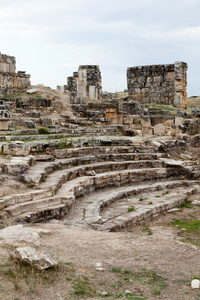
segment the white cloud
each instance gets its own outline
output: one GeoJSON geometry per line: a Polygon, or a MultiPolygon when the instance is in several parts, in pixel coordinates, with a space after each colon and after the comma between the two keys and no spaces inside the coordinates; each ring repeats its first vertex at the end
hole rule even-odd
{"type": "Polygon", "coordinates": [[[200,11],[200,0],[194,0],[116,0],[36,0],[32,1],[22,0],[0,0],[1,7],[0,14],[0,26],[1,52],[15,56],[20,69],[25,69],[32,74],[33,83],[41,82],[54,87],[58,84],[66,84],[66,77],[76,71],[79,64],[99,64],[102,71],[104,88],[108,90],[117,90],[126,88],[125,78],[127,67],[137,65],[161,63],[172,63],[177,60],[187,61],[189,65],[188,88],[192,94],[200,93],[196,79],[198,75],[199,65],[200,37],[200,27],[199,23],[200,11]]]}

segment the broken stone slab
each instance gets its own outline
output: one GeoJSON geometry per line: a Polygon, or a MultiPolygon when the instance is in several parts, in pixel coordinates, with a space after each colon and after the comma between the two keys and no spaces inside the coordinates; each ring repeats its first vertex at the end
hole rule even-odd
{"type": "Polygon", "coordinates": [[[0,240],[5,244],[16,247],[29,246],[27,245],[38,246],[40,245],[40,239],[39,235],[35,232],[34,232],[27,228],[23,227],[24,226],[20,224],[20,225],[11,226],[0,230],[0,240]]]}
{"type": "Polygon", "coordinates": [[[160,124],[155,125],[153,128],[154,135],[164,135],[165,133],[165,128],[163,124],[159,123],[160,124]]]}
{"type": "Polygon", "coordinates": [[[177,167],[184,167],[186,166],[186,162],[182,161],[177,161],[172,159],[164,158],[159,158],[159,160],[161,160],[164,164],[164,166],[177,167]]]}
{"type": "Polygon", "coordinates": [[[42,270],[57,266],[58,265],[58,261],[52,257],[50,255],[43,252],[32,247],[20,247],[15,250],[16,259],[17,258],[21,261],[29,264],[40,270],[42,270]]]}
{"type": "Polygon", "coordinates": [[[33,94],[39,92],[39,90],[37,89],[28,89],[26,92],[26,93],[31,94],[33,94]]]}
{"type": "Polygon", "coordinates": [[[44,154],[46,155],[39,155],[35,156],[35,160],[38,161],[42,162],[49,161],[54,161],[55,159],[53,155],[48,155],[44,154]]]}
{"type": "Polygon", "coordinates": [[[88,170],[85,174],[88,176],[95,176],[96,174],[97,173],[93,170],[89,171],[88,170]]]}

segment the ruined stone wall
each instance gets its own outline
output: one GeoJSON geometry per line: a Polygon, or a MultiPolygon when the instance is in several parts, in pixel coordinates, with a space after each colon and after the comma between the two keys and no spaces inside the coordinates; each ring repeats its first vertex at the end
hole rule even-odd
{"type": "Polygon", "coordinates": [[[185,108],[187,104],[187,94],[186,90],[187,86],[187,64],[183,62],[175,62],[175,64],[142,66],[127,68],[127,83],[129,95],[130,99],[138,102],[139,103],[154,103],[158,104],[171,105],[182,108],[185,108]]]}
{"type": "Polygon", "coordinates": [[[69,76],[71,77],[67,77],[67,90],[72,93],[77,93],[77,85],[76,78],[73,76],[69,76]]]}
{"type": "Polygon", "coordinates": [[[16,71],[16,61],[15,57],[6,55],[0,53],[0,89],[19,88],[26,88],[30,87],[30,75],[26,74],[26,72],[20,70],[17,74],[16,71]]]}
{"type": "Polygon", "coordinates": [[[101,73],[98,65],[82,65],[80,67],[79,65],[78,76],[77,89],[78,93],[82,95],[84,97],[88,97],[97,100],[101,98],[102,89],[101,82],[101,73]]]}

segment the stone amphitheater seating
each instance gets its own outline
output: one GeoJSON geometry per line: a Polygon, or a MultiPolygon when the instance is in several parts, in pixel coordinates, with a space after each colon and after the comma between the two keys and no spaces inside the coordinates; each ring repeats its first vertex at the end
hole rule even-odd
{"type": "MultiPolygon", "coordinates": [[[[68,149],[59,149],[52,147],[51,153],[43,154],[32,151],[32,156],[14,159],[2,168],[5,173],[14,175],[19,180],[25,183],[32,190],[30,192],[2,197],[0,201],[0,209],[14,222],[35,222],[44,221],[54,218],[62,219],[65,224],[103,230],[113,231],[150,218],[160,213],[173,208],[184,202],[199,189],[199,181],[195,178],[191,162],[184,161],[184,163],[173,161],[167,164],[164,158],[168,155],[159,152],[159,148],[155,142],[154,146],[136,145],[119,138],[112,143],[105,140],[97,146],[72,148],[68,149]],[[24,158],[24,167],[22,173],[18,167],[19,160],[22,164],[24,158]]],[[[36,148],[32,145],[32,150],[36,148]]]]}

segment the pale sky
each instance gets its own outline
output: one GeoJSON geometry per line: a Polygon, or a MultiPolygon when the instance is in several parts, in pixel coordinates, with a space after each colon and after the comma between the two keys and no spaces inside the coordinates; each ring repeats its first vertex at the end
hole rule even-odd
{"type": "Polygon", "coordinates": [[[183,61],[188,63],[188,96],[200,95],[200,84],[199,80],[200,64],[200,0],[65,0],[36,0],[32,1],[24,0],[0,0],[0,53],[15,56],[17,61],[17,70],[25,70],[31,77],[31,84],[44,84],[53,88],[59,85],[67,84],[67,77],[77,70],[79,65],[90,64],[99,65],[102,75],[103,91],[119,91],[126,88],[126,71],[128,67],[143,65],[174,63],[176,61],[183,61]]]}

